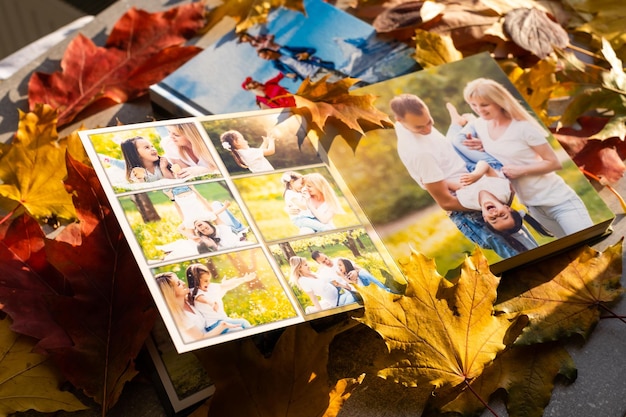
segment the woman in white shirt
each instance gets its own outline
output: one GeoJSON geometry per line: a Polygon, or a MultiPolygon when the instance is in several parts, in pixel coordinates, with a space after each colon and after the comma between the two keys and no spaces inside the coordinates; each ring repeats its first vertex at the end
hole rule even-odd
{"type": "Polygon", "coordinates": [[[532,216],[557,237],[563,237],[588,227],[593,224],[584,203],[580,198],[555,171],[563,168],[557,156],[547,140],[548,133],[503,86],[494,80],[479,78],[468,83],[464,91],[464,98],[479,118],[468,122],[458,137],[468,146],[481,147],[490,155],[496,158],[503,164],[502,171],[510,181],[519,199],[528,209],[532,216]],[[479,143],[463,140],[469,132],[474,132],[479,143]]]}

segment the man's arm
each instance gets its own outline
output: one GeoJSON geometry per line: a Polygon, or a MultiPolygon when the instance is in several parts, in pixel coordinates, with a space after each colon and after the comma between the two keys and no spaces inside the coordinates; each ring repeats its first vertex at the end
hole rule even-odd
{"type": "Polygon", "coordinates": [[[459,203],[458,199],[449,192],[448,186],[445,180],[441,181],[425,184],[424,185],[425,189],[442,209],[449,211],[467,211],[468,209],[464,207],[459,203]]]}

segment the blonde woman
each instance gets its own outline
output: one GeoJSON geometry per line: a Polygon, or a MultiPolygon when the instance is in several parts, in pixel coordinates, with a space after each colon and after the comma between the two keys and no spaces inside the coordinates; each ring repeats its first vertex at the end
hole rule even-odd
{"type": "Polygon", "coordinates": [[[189,289],[186,283],[180,279],[172,272],[166,272],[155,275],[155,279],[171,314],[184,342],[189,342],[218,335],[221,334],[231,328],[237,328],[238,326],[223,321],[210,329],[206,319],[196,308],[189,304],[189,289]]]}
{"type": "Polygon", "coordinates": [[[179,166],[180,170],[175,174],[179,178],[189,178],[209,174],[214,174],[219,172],[218,168],[205,143],[202,137],[194,124],[189,123],[170,125],[166,126],[169,137],[161,143],[166,155],[171,163],[179,166]]]}
{"type": "Polygon", "coordinates": [[[322,175],[318,173],[311,173],[304,176],[304,183],[303,192],[307,201],[307,206],[315,218],[330,228],[334,228],[333,219],[335,215],[345,213],[334,190],[326,178],[322,175]]]}
{"type": "Polygon", "coordinates": [[[299,256],[294,256],[289,259],[290,269],[290,283],[303,291],[309,298],[313,305],[305,308],[306,313],[310,313],[345,305],[356,302],[352,294],[348,285],[344,287],[336,286],[330,282],[320,277],[310,269],[307,259],[299,256]]]}
{"type": "Polygon", "coordinates": [[[562,168],[561,163],[547,140],[548,133],[523,107],[504,86],[494,80],[483,78],[478,78],[468,83],[463,91],[465,100],[479,117],[466,125],[459,135],[459,141],[474,149],[482,147],[485,151],[503,164],[501,171],[510,180],[515,193],[536,220],[557,237],[562,237],[576,232],[592,225],[592,221],[582,199],[554,172],[562,168]],[[463,140],[469,133],[475,140],[463,140]]]}

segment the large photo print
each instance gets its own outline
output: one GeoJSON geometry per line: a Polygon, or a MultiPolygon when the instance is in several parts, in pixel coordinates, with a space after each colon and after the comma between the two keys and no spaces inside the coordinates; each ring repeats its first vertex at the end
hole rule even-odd
{"type": "Polygon", "coordinates": [[[566,246],[598,225],[603,232],[613,216],[591,185],[528,106],[496,63],[485,53],[464,60],[359,89],[358,94],[370,93],[377,96],[376,106],[395,122],[394,128],[369,131],[354,150],[340,140],[334,140],[328,157],[339,171],[386,245],[396,258],[407,254],[411,246],[437,261],[438,270],[445,274],[457,267],[476,246],[482,248],[492,265],[509,265],[542,249],[556,247],[552,242],[566,246]]]}

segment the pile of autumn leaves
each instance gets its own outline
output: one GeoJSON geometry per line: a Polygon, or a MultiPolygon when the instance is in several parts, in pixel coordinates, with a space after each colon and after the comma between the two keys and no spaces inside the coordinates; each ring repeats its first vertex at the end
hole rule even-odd
{"type": "MultiPolygon", "coordinates": [[[[76,118],[82,110],[102,99],[121,103],[146,92],[147,87],[199,51],[180,43],[197,33],[205,22],[200,2],[152,15],[132,9],[115,26],[105,47],[97,47],[81,35],[71,43],[62,62],[63,71],[52,75],[36,74],[29,82],[30,113],[22,113],[14,142],[0,145],[0,207],[7,215],[0,225],[0,303],[4,316],[0,325],[0,416],[32,408],[43,412],[86,408],[73,395],[58,388],[65,381],[100,405],[104,414],[115,404],[126,382],[136,375],[134,362],[157,316],[145,284],[76,134],[60,139],[56,129],[76,118]],[[41,224],[64,227],[45,235],[41,224]],[[73,65],[86,56],[87,68],[73,65]],[[90,85],[90,91],[74,89],[75,85],[90,85]]],[[[576,334],[587,336],[605,308],[621,294],[621,244],[600,254],[587,247],[506,275],[501,280],[492,275],[480,250],[466,259],[456,280],[442,279],[433,262],[416,253],[402,264],[409,283],[404,297],[363,287],[365,311],[361,321],[381,334],[390,352],[379,375],[418,389],[424,414],[450,412],[472,415],[486,408],[491,393],[502,388],[508,392],[507,406],[517,415],[540,416],[549,400],[554,379],[559,373],[573,380],[576,371],[568,353],[556,342],[576,334]],[[529,373],[542,376],[531,383],[527,383],[529,373]]],[[[198,353],[218,387],[209,410],[210,415],[305,416],[335,416],[360,380],[340,380],[331,392],[327,372],[328,346],[337,330],[318,334],[306,325],[287,328],[267,359],[248,341],[215,347],[198,353]]],[[[305,82],[296,96],[299,112],[321,131],[330,117],[339,121],[344,138],[355,131],[357,140],[364,120],[380,127],[390,121],[372,106],[373,97],[349,95],[353,79],[331,84],[305,82]]]]}

